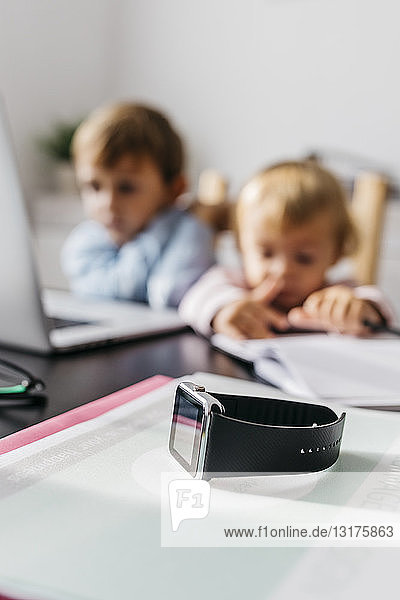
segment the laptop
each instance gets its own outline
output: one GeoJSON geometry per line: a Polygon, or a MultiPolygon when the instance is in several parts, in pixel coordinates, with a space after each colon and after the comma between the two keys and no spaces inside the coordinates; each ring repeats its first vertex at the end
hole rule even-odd
{"type": "Polygon", "coordinates": [[[156,311],[141,303],[121,301],[108,301],[80,299],[65,291],[53,290],[42,290],[39,283],[37,266],[34,257],[30,227],[15,160],[4,108],[0,100],[0,222],[1,226],[0,243],[0,345],[8,346],[41,353],[63,352],[169,332],[185,328],[184,324],[174,309],[156,311]]]}

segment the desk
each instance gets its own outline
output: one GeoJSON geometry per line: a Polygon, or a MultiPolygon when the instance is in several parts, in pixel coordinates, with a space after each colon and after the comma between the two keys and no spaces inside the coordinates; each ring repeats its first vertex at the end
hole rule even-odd
{"type": "MultiPolygon", "coordinates": [[[[280,600],[294,597],[300,600],[319,600],[325,593],[328,579],[332,597],[350,600],[356,597],[371,598],[368,594],[374,573],[378,572],[380,591],[383,582],[394,589],[399,555],[398,548],[380,554],[368,548],[318,548],[314,551],[296,547],[178,548],[161,547],[160,536],[161,529],[159,499],[143,485],[143,472],[151,482],[159,475],[157,460],[152,470],[147,462],[137,462],[139,458],[157,448],[150,443],[153,436],[166,438],[165,415],[158,428],[139,431],[140,440],[130,435],[110,445],[109,451],[99,448],[98,453],[88,453],[46,478],[40,469],[24,487],[9,495],[5,494],[4,479],[0,482],[3,493],[0,514],[2,541],[0,548],[0,591],[5,584],[26,585],[25,598],[121,600],[138,597],[154,600],[164,596],[178,600],[204,600],[206,596],[239,599],[249,597],[259,600],[280,600]],[[203,580],[198,576],[204,566],[205,572],[203,580]]],[[[159,372],[173,377],[200,370],[249,379],[251,374],[245,367],[210,348],[206,341],[189,332],[57,357],[43,357],[2,350],[0,355],[24,365],[46,381],[49,401],[41,413],[34,415],[27,410],[4,411],[1,419],[3,435],[89,401],[159,372]]],[[[306,482],[301,474],[298,487],[300,498],[285,484],[281,491],[272,485],[273,494],[269,497],[268,480],[263,495],[245,487],[218,513],[224,526],[239,526],[255,518],[258,524],[268,524],[276,508],[282,506],[285,513],[285,523],[301,523],[301,508],[309,507],[314,517],[318,504],[310,497],[315,474],[305,474],[306,482]],[[230,508],[226,522],[224,513],[230,508]],[[255,503],[260,512],[254,513],[255,503]]],[[[358,423],[353,423],[353,432],[343,453],[342,470],[368,471],[370,461],[378,462],[380,445],[385,448],[398,438],[399,424],[396,416],[381,415],[378,425],[374,413],[358,411],[358,423]]],[[[31,459],[40,465],[53,465],[44,449],[31,459]]],[[[343,500],[341,493],[318,496],[330,498],[333,508],[343,500]]],[[[213,486],[222,501],[226,501],[228,492],[213,486]]],[[[5,467],[1,476],[7,481],[10,474],[5,467]]],[[[20,475],[28,465],[22,462],[18,467],[20,475]]],[[[77,442],[75,438],[71,440],[75,450],[77,442]]],[[[354,494],[352,483],[348,495],[354,494]]]]}
{"type": "Polygon", "coordinates": [[[41,356],[0,348],[0,356],[26,368],[46,383],[47,401],[44,406],[12,409],[0,409],[0,438],[4,436],[135,383],[156,374],[177,377],[197,371],[203,371],[251,380],[250,369],[212,349],[207,341],[187,330],[186,332],[112,345],[87,351],[54,356],[41,356]]]}

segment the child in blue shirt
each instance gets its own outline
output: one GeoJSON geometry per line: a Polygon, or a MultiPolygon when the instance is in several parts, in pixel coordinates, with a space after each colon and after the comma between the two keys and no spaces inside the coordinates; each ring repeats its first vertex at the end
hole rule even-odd
{"type": "Polygon", "coordinates": [[[183,172],[183,147],[180,138],[166,118],[159,112],[146,106],[130,103],[122,103],[95,110],[79,127],[73,137],[72,150],[77,180],[88,220],[78,225],[69,236],[62,251],[62,265],[73,291],[77,294],[146,302],[156,309],[166,306],[176,307],[187,290],[214,262],[213,251],[213,238],[211,230],[189,213],[175,206],[176,199],[185,190],[186,184],[183,172]]]}

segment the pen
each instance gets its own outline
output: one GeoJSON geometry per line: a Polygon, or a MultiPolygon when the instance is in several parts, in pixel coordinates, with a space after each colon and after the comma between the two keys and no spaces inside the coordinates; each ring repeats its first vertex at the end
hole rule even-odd
{"type": "Polygon", "coordinates": [[[400,336],[400,329],[389,326],[382,322],[380,323],[374,323],[368,320],[369,319],[364,319],[362,323],[363,323],[363,325],[371,329],[372,331],[377,332],[383,332],[390,333],[397,336],[400,336]]]}

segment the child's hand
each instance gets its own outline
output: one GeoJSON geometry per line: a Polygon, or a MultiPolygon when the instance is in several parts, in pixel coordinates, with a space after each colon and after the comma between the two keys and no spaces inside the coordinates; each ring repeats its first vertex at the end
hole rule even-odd
{"type": "Polygon", "coordinates": [[[288,314],[289,323],[296,327],[314,329],[320,329],[358,336],[367,335],[371,331],[362,323],[366,319],[373,323],[380,323],[382,319],[379,313],[370,302],[356,297],[352,289],[342,285],[336,285],[312,293],[305,301],[301,307],[292,309],[288,314]]]}
{"type": "Polygon", "coordinates": [[[272,328],[280,330],[286,330],[289,325],[286,315],[271,307],[269,305],[278,294],[282,286],[281,282],[276,280],[266,280],[259,286],[253,290],[242,299],[231,303],[222,308],[214,317],[212,325],[215,331],[237,339],[258,339],[274,337],[272,328]]]}

